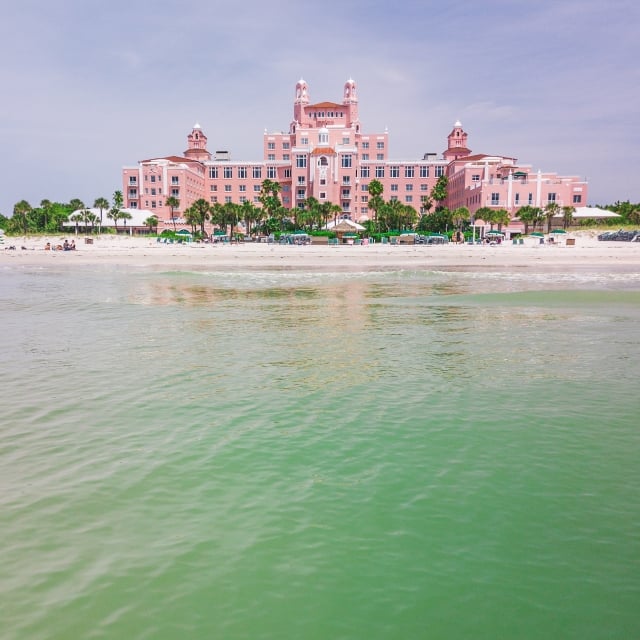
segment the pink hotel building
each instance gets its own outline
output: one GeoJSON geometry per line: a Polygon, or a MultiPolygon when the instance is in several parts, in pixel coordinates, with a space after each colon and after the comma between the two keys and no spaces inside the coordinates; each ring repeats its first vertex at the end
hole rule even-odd
{"type": "MultiPolygon", "coordinates": [[[[447,148],[442,154],[426,153],[421,159],[405,161],[389,160],[389,133],[363,133],[359,119],[357,85],[351,78],[344,85],[342,102],[310,102],[308,84],[302,79],[296,84],[293,117],[287,132],[264,132],[262,161],[233,161],[228,151],[216,151],[213,157],[207,148],[207,137],[197,123],[187,137],[187,148],[181,157],[173,155],[140,161],[137,166],[123,168],[123,194],[126,207],[148,210],[160,219],[159,230],[174,227],[166,197],[175,196],[181,204],[172,212],[178,226],[185,223],[181,213],[195,201],[202,198],[211,203],[242,203],[248,200],[257,205],[262,182],[266,179],[279,182],[282,188],[281,199],[285,208],[301,207],[310,195],[322,202],[328,201],[341,207],[344,216],[360,222],[370,217],[368,206],[368,184],[375,178],[384,186],[383,198],[402,201],[420,211],[423,197],[429,194],[441,174],[448,177],[448,198],[444,204],[452,210],[465,205],[472,214],[481,207],[505,208],[513,217],[524,204],[543,208],[550,201],[562,206],[585,206],[587,202],[587,183],[575,176],[565,176],[539,171],[533,173],[531,165],[521,164],[514,157],[471,152],[467,145],[467,134],[457,121],[447,138],[447,148]]],[[[509,225],[512,230],[521,230],[516,220],[509,225]]]]}

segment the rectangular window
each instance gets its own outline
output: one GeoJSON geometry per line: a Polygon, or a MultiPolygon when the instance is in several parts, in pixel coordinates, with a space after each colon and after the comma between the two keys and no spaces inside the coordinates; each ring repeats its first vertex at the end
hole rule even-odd
{"type": "Polygon", "coordinates": [[[376,147],[379,151],[380,150],[384,149],[384,142],[382,141],[378,141],[376,145],[376,147]]]}
{"type": "Polygon", "coordinates": [[[276,159],[276,158],[275,154],[269,153],[267,159],[269,161],[275,161],[276,159]]]}
{"type": "Polygon", "coordinates": [[[495,206],[499,205],[500,199],[500,194],[496,192],[492,192],[491,197],[491,205],[495,206]]]}
{"type": "Polygon", "coordinates": [[[261,185],[257,184],[256,183],[253,187],[254,192],[260,192],[261,190],[261,185]]]}
{"type": "Polygon", "coordinates": [[[300,185],[304,185],[306,181],[305,178],[305,176],[298,176],[297,179],[297,183],[300,185]]]}
{"type": "Polygon", "coordinates": [[[362,156],[362,160],[364,161],[368,161],[369,159],[369,154],[367,153],[363,153],[362,156]]]}
{"type": "Polygon", "coordinates": [[[384,166],[376,166],[375,171],[375,177],[378,178],[384,178],[385,174],[384,166]]]}
{"type": "Polygon", "coordinates": [[[423,191],[428,191],[428,184],[421,184],[420,186],[420,190],[423,191]]]}
{"type": "Polygon", "coordinates": [[[246,192],[246,186],[245,184],[241,184],[240,186],[239,184],[239,191],[242,192],[246,192]]]}
{"type": "Polygon", "coordinates": [[[271,180],[275,180],[277,177],[277,171],[276,167],[267,167],[267,178],[271,180]]]}
{"type": "Polygon", "coordinates": [[[171,196],[177,198],[179,197],[179,189],[176,188],[171,190],[171,196]]]}
{"type": "Polygon", "coordinates": [[[217,179],[218,177],[218,167],[209,167],[209,178],[212,179],[217,179]]]}
{"type": "Polygon", "coordinates": [[[247,177],[247,167],[238,167],[238,178],[241,179],[246,179],[247,177]]]}
{"type": "Polygon", "coordinates": [[[171,184],[174,185],[178,185],[179,183],[179,177],[177,176],[172,176],[171,180],[171,184]]]}
{"type": "Polygon", "coordinates": [[[296,168],[306,168],[307,166],[307,156],[305,155],[299,154],[297,155],[296,156],[296,168]]]}
{"type": "Polygon", "coordinates": [[[406,195],[405,198],[405,202],[409,203],[413,201],[413,196],[411,195],[406,195]]]}
{"type": "Polygon", "coordinates": [[[308,145],[309,144],[308,137],[302,137],[301,140],[301,145],[304,146],[308,145]]]}
{"type": "Polygon", "coordinates": [[[284,142],[282,143],[282,147],[285,151],[286,150],[290,149],[290,143],[288,142],[284,142]]]}
{"type": "Polygon", "coordinates": [[[240,196],[239,200],[240,202],[240,203],[244,204],[247,200],[246,196],[240,196]]]}
{"type": "Polygon", "coordinates": [[[369,178],[370,176],[370,168],[367,166],[362,166],[360,170],[360,176],[363,178],[369,178]]]}
{"type": "Polygon", "coordinates": [[[531,205],[532,205],[533,201],[533,195],[534,194],[530,193],[528,195],[528,204],[531,205]]]}
{"type": "Polygon", "coordinates": [[[342,168],[351,168],[352,166],[352,156],[350,155],[344,154],[346,155],[342,155],[341,164],[342,168]]]}
{"type": "Polygon", "coordinates": [[[551,191],[548,195],[548,200],[547,198],[548,203],[556,202],[556,193],[552,192],[551,191]]]}
{"type": "Polygon", "coordinates": [[[473,174],[472,177],[472,182],[479,182],[480,180],[480,174],[473,174]]]}
{"type": "Polygon", "coordinates": [[[290,185],[286,184],[282,185],[282,191],[285,192],[289,192],[290,190],[290,185]]]}
{"type": "Polygon", "coordinates": [[[156,190],[155,188],[151,188],[151,195],[154,196],[156,195],[156,190]]]}
{"type": "Polygon", "coordinates": [[[305,197],[305,189],[298,189],[297,192],[297,198],[300,199],[304,199],[305,197]]]}
{"type": "Polygon", "coordinates": [[[361,184],[360,189],[364,192],[368,192],[368,184],[361,184]]]}
{"type": "Polygon", "coordinates": [[[134,201],[130,203],[130,208],[132,209],[136,209],[138,208],[138,204],[137,201],[134,201]]]}
{"type": "Polygon", "coordinates": [[[211,203],[214,204],[218,202],[218,200],[217,196],[211,196],[210,199],[211,203]]]}
{"type": "Polygon", "coordinates": [[[289,168],[285,168],[284,171],[284,177],[290,179],[292,176],[292,170],[289,168]]]}
{"type": "Polygon", "coordinates": [[[398,184],[391,184],[390,190],[394,192],[397,192],[398,190],[398,184]]]}
{"type": "Polygon", "coordinates": [[[413,166],[406,166],[405,169],[405,178],[413,178],[415,174],[415,167],[413,166]]]}
{"type": "Polygon", "coordinates": [[[267,148],[270,150],[275,150],[275,142],[268,142],[267,148]]]}
{"type": "Polygon", "coordinates": [[[288,196],[284,196],[282,200],[283,202],[283,204],[288,204],[290,202],[290,198],[288,196]]]}
{"type": "Polygon", "coordinates": [[[368,196],[363,196],[362,195],[361,200],[363,203],[367,203],[368,201],[368,196]]]}
{"type": "Polygon", "coordinates": [[[400,170],[399,166],[391,166],[390,168],[389,177],[394,178],[398,178],[400,174],[400,170]]]}
{"type": "Polygon", "coordinates": [[[232,190],[232,185],[228,184],[225,184],[224,187],[224,191],[227,192],[231,192],[232,190]]]}
{"type": "Polygon", "coordinates": [[[369,142],[367,141],[363,141],[362,144],[362,149],[369,149],[369,142]]]}
{"type": "Polygon", "coordinates": [[[136,185],[137,183],[137,177],[133,176],[129,177],[129,184],[132,185],[136,185]]]}
{"type": "Polygon", "coordinates": [[[211,185],[210,186],[210,190],[213,192],[217,191],[217,185],[213,184],[211,185]]]}
{"type": "Polygon", "coordinates": [[[344,198],[350,198],[350,190],[348,189],[343,189],[342,192],[341,197],[344,198]]]}
{"type": "Polygon", "coordinates": [[[380,161],[383,160],[384,160],[384,154],[380,153],[376,154],[376,159],[380,161]]]}
{"type": "Polygon", "coordinates": [[[581,195],[575,194],[573,196],[573,204],[579,204],[582,202],[581,197],[581,195]]]}
{"type": "Polygon", "coordinates": [[[444,175],[444,171],[445,167],[441,165],[439,165],[435,167],[435,177],[440,177],[444,175]]]}
{"type": "Polygon", "coordinates": [[[131,198],[137,198],[137,189],[130,188],[128,193],[128,197],[131,198]]]}
{"type": "Polygon", "coordinates": [[[342,140],[342,144],[344,145],[348,145],[350,141],[349,138],[350,137],[343,137],[342,140]]]}
{"type": "Polygon", "coordinates": [[[413,189],[413,184],[406,184],[405,186],[405,190],[408,191],[412,191],[413,189]]]}
{"type": "Polygon", "coordinates": [[[391,196],[390,197],[390,201],[396,201],[398,200],[398,196],[397,195],[393,195],[391,196]]]}
{"type": "Polygon", "coordinates": [[[233,177],[233,168],[231,167],[224,167],[224,178],[227,179],[232,179],[233,177]]]}
{"type": "Polygon", "coordinates": [[[322,200],[326,199],[326,192],[320,192],[319,195],[320,199],[322,200]]]}
{"type": "Polygon", "coordinates": [[[350,176],[343,176],[343,177],[342,181],[343,185],[349,185],[350,183],[350,176]]]}
{"type": "Polygon", "coordinates": [[[428,178],[429,176],[429,166],[421,165],[420,168],[420,177],[423,178],[428,178]]]}
{"type": "Polygon", "coordinates": [[[150,181],[153,182],[157,181],[156,180],[156,176],[155,175],[151,175],[150,177],[150,181]]]}
{"type": "Polygon", "coordinates": [[[520,201],[520,194],[516,192],[514,202],[515,206],[518,206],[520,201]]]}
{"type": "Polygon", "coordinates": [[[254,166],[252,169],[252,177],[255,179],[261,179],[262,175],[262,168],[258,166],[254,166]]]}
{"type": "Polygon", "coordinates": [[[283,161],[290,161],[290,155],[288,154],[283,154],[283,161]]]}
{"type": "Polygon", "coordinates": [[[151,208],[154,209],[156,208],[156,202],[155,200],[151,202],[151,208]]]}
{"type": "Polygon", "coordinates": [[[230,196],[225,196],[225,203],[231,203],[232,201],[232,197],[230,196]]]}

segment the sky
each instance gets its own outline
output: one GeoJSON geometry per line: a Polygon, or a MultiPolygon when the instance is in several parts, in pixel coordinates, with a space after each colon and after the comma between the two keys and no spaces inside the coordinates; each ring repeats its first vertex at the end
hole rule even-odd
{"type": "Polygon", "coordinates": [[[345,80],[357,81],[362,131],[376,133],[388,128],[390,160],[409,160],[446,149],[446,138],[456,120],[462,121],[472,152],[508,155],[539,170],[588,179],[590,205],[640,200],[640,4],[635,0],[484,1],[428,0],[219,1],[137,0],[23,0],[3,5],[0,28],[0,212],[8,217],[21,199],[36,207],[44,199],[63,203],[77,197],[89,205],[121,188],[121,169],[151,157],[183,154],[191,127],[198,122],[207,136],[209,150],[229,150],[233,160],[261,161],[264,131],[287,131],[292,118],[295,83],[302,77],[308,82],[311,102],[341,101],[345,80]]]}

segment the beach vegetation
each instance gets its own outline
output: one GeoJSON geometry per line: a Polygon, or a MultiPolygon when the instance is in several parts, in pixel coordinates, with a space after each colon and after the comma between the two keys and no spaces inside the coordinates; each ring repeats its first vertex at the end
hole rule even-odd
{"type": "Polygon", "coordinates": [[[437,210],[443,207],[442,203],[446,200],[448,193],[448,179],[446,175],[441,175],[438,179],[436,183],[433,187],[430,194],[432,200],[436,202],[436,210],[437,210]]]}
{"type": "Polygon", "coordinates": [[[165,199],[165,203],[170,209],[170,217],[174,227],[174,231],[176,231],[176,222],[175,211],[180,205],[179,199],[174,196],[169,196],[165,199]]]}
{"type": "Polygon", "coordinates": [[[103,197],[99,197],[94,200],[93,207],[99,210],[100,214],[99,221],[99,232],[101,233],[102,229],[103,219],[103,212],[109,208],[109,203],[107,199],[103,197]]]}

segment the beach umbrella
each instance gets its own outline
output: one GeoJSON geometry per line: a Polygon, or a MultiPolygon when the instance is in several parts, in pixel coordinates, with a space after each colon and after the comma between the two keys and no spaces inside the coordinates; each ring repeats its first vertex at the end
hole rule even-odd
{"type": "Polygon", "coordinates": [[[532,232],[530,235],[530,236],[535,237],[544,237],[544,233],[540,232],[532,232]]]}
{"type": "Polygon", "coordinates": [[[552,234],[566,234],[567,232],[563,229],[555,229],[550,232],[552,234]]]}
{"type": "Polygon", "coordinates": [[[504,235],[504,233],[500,231],[496,230],[491,230],[485,233],[487,234],[484,235],[504,235]]]}

